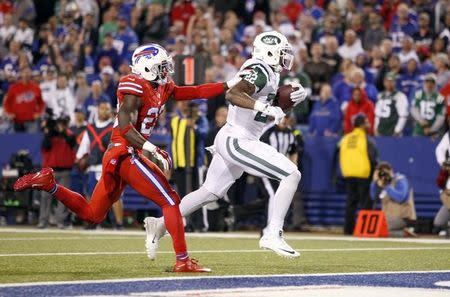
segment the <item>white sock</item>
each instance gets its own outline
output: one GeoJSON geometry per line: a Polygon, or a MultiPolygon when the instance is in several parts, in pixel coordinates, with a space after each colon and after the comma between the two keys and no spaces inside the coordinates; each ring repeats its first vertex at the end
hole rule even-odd
{"type": "Polygon", "coordinates": [[[273,234],[278,234],[278,231],[283,229],[285,217],[288,211],[294,195],[296,191],[301,178],[301,173],[297,170],[292,173],[281,181],[273,199],[272,209],[270,215],[269,220],[270,220],[267,227],[267,231],[273,234]]]}

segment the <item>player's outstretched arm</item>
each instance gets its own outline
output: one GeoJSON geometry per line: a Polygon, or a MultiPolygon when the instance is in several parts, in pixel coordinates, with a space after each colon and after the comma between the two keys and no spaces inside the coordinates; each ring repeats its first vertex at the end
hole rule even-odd
{"type": "Polygon", "coordinates": [[[207,83],[202,85],[194,86],[174,86],[172,95],[174,100],[178,101],[191,100],[205,98],[210,98],[215,97],[225,92],[228,88],[226,83],[207,83]]]}
{"type": "Polygon", "coordinates": [[[128,94],[124,96],[123,101],[119,109],[118,114],[118,121],[120,130],[123,137],[134,147],[141,149],[146,141],[146,139],[135,129],[134,125],[137,120],[138,110],[142,103],[140,98],[136,96],[128,94]]]}

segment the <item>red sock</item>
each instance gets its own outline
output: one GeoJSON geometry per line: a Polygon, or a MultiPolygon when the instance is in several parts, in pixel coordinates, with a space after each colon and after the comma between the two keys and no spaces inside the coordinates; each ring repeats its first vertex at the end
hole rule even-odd
{"type": "Polygon", "coordinates": [[[177,259],[182,261],[188,259],[188,255],[187,251],[184,228],[182,218],[178,205],[172,206],[168,205],[162,208],[166,228],[172,238],[173,244],[177,259]]]}
{"type": "Polygon", "coordinates": [[[63,186],[58,184],[55,190],[52,194],[55,198],[61,202],[79,217],[83,220],[90,222],[92,222],[92,215],[91,208],[87,200],[81,195],[68,189],[63,186]]]}

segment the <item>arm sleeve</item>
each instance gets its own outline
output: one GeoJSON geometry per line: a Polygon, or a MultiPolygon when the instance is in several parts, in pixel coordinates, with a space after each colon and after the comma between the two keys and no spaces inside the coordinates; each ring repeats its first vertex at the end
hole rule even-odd
{"type": "Polygon", "coordinates": [[[417,106],[416,107],[417,101],[417,97],[420,96],[419,92],[416,92],[415,96],[412,103],[411,110],[411,115],[414,119],[414,120],[418,122],[423,121],[423,119],[420,114],[420,112],[417,106]]]}
{"type": "Polygon", "coordinates": [[[7,113],[12,113],[14,112],[13,107],[15,99],[15,95],[11,87],[12,86],[10,86],[5,96],[5,98],[3,104],[4,108],[7,113]]]}
{"type": "Polygon", "coordinates": [[[430,132],[437,132],[443,125],[445,121],[445,116],[443,115],[437,115],[436,119],[433,124],[430,128],[430,132]]]}
{"type": "Polygon", "coordinates": [[[416,120],[418,122],[423,120],[417,107],[413,106],[411,109],[411,114],[415,121],[416,120]]]}
{"type": "Polygon", "coordinates": [[[431,133],[432,132],[435,132],[439,130],[443,125],[445,121],[445,116],[446,108],[445,110],[444,100],[443,96],[439,95],[438,98],[439,110],[436,116],[436,118],[433,124],[430,128],[431,133]]]}
{"type": "Polygon", "coordinates": [[[446,159],[446,155],[450,148],[450,136],[448,132],[447,133],[446,132],[437,146],[435,152],[436,159],[439,165],[443,165],[442,164],[446,159]]]}
{"type": "Polygon", "coordinates": [[[87,132],[85,131],[83,134],[83,136],[76,154],[76,159],[78,160],[82,158],[84,156],[90,153],[90,140],[87,132]]]}
{"type": "Polygon", "coordinates": [[[342,113],[338,105],[336,104],[335,108],[333,111],[332,116],[332,120],[333,120],[330,126],[332,132],[337,133],[341,130],[342,126],[342,113]]]}
{"type": "Polygon", "coordinates": [[[398,133],[402,132],[405,126],[407,120],[408,114],[408,101],[406,97],[403,93],[399,93],[396,102],[396,106],[399,117],[399,118],[396,125],[394,129],[395,132],[398,133]]]}
{"type": "Polygon", "coordinates": [[[379,120],[379,116],[376,115],[375,117],[374,126],[374,132],[378,130],[379,120]]]}
{"type": "Polygon", "coordinates": [[[197,99],[210,98],[217,96],[221,94],[225,91],[224,83],[209,83],[196,86],[174,86],[173,92],[173,96],[174,100],[178,101],[189,100],[197,99]]]}
{"type": "Polygon", "coordinates": [[[398,203],[402,203],[406,201],[408,197],[409,185],[408,181],[405,176],[401,176],[397,181],[394,186],[390,185],[385,188],[386,191],[390,198],[397,202],[398,203]]]}

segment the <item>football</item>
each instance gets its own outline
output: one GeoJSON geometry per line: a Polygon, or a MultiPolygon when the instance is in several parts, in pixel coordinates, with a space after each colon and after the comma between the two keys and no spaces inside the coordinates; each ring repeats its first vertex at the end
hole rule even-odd
{"type": "Polygon", "coordinates": [[[285,85],[280,87],[279,86],[276,97],[275,105],[280,107],[284,112],[287,112],[291,110],[294,104],[294,102],[290,100],[290,95],[295,89],[290,85],[285,85]]]}

